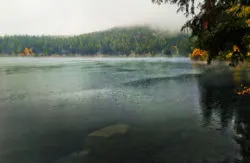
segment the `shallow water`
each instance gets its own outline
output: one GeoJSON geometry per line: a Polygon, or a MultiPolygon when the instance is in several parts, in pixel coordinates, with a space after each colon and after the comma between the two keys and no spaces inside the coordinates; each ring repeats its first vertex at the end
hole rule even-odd
{"type": "Polygon", "coordinates": [[[61,163],[65,162],[72,163],[80,162],[101,163],[149,163],[156,162],[177,163],[206,161],[215,162],[225,160],[232,161],[236,158],[242,158],[241,147],[233,137],[233,130],[240,120],[244,119],[246,114],[242,114],[238,111],[238,107],[244,110],[249,103],[248,97],[239,98],[235,94],[235,90],[241,83],[248,84],[242,77],[247,73],[231,69],[226,66],[220,66],[208,67],[203,65],[193,64],[186,58],[158,58],[114,59],[108,58],[102,59],[90,58],[0,58],[0,162],[9,163],[61,163]],[[124,124],[130,127],[125,135],[116,135],[101,142],[95,143],[89,147],[87,140],[89,134],[104,127],[117,124],[124,124]]]}

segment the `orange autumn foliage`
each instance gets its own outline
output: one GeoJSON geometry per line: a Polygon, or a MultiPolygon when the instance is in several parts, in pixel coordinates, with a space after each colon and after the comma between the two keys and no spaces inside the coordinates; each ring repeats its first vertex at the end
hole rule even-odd
{"type": "Polygon", "coordinates": [[[192,54],[189,55],[192,60],[201,60],[202,61],[207,59],[208,53],[207,51],[196,48],[195,48],[192,53],[192,54]]]}
{"type": "Polygon", "coordinates": [[[20,56],[29,56],[33,55],[33,51],[30,47],[30,50],[29,48],[25,48],[23,52],[20,53],[20,56]]]}
{"type": "Polygon", "coordinates": [[[239,51],[241,50],[237,47],[239,46],[234,45],[233,47],[233,51],[239,51]]]}
{"type": "Polygon", "coordinates": [[[236,93],[238,94],[236,95],[249,95],[250,93],[250,88],[245,86],[241,85],[242,89],[236,93]]]}

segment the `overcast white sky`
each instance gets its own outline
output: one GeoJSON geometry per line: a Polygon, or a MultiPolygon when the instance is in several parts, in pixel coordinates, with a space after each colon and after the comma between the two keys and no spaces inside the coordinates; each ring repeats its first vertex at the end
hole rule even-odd
{"type": "Polygon", "coordinates": [[[176,6],[172,5],[164,5],[160,6],[152,4],[150,0],[0,0],[0,35],[26,34],[33,35],[74,35],[107,29],[118,26],[141,25],[145,24],[167,29],[171,31],[178,31],[186,19],[181,13],[177,14],[176,11],[176,6]]]}

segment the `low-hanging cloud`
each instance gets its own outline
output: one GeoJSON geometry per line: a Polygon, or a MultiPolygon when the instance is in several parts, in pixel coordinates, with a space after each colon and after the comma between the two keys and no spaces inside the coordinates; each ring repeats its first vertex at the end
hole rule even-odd
{"type": "Polygon", "coordinates": [[[94,1],[86,0],[9,0],[2,3],[0,7],[0,35],[28,34],[31,35],[74,35],[96,31],[104,30],[110,28],[118,26],[148,25],[169,30],[170,31],[176,31],[180,30],[182,24],[185,22],[186,18],[181,14],[176,14],[176,6],[167,4],[159,6],[151,3],[151,0],[92,0],[94,1]]]}

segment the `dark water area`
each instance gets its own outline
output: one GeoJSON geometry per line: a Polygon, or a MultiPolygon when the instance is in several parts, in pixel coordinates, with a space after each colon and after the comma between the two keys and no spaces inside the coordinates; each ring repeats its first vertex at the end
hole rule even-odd
{"type": "Polygon", "coordinates": [[[225,65],[210,66],[192,63],[186,58],[160,58],[114,59],[108,58],[104,59],[60,58],[0,58],[0,163],[7,163],[107,163],[175,163],[223,162],[249,161],[250,121],[250,99],[248,95],[237,95],[237,91],[244,86],[249,86],[250,72],[247,66],[240,68],[230,68],[225,65]],[[122,124],[127,130],[121,133],[106,137],[94,137],[90,135],[108,126],[117,125],[122,124]]]}

